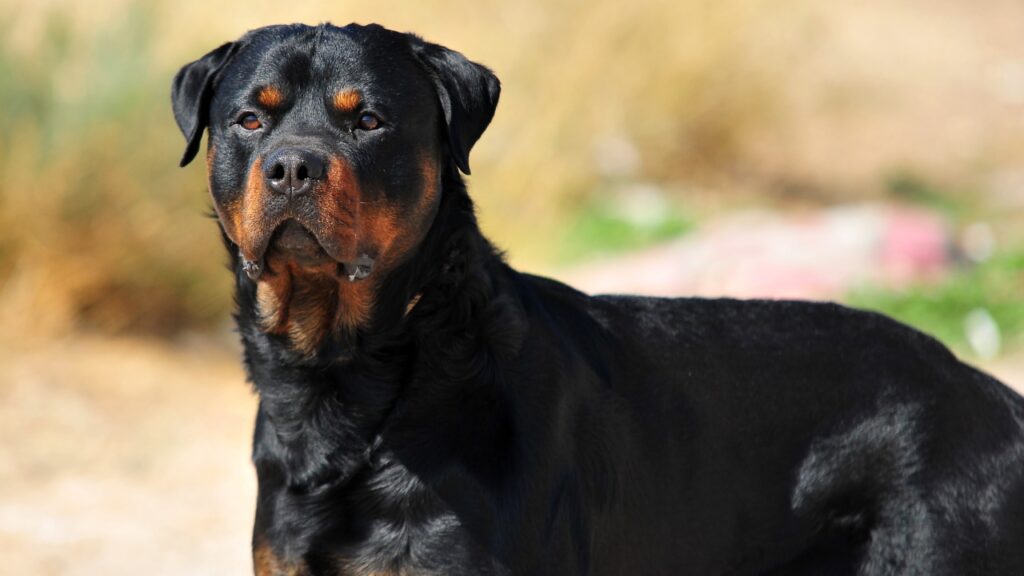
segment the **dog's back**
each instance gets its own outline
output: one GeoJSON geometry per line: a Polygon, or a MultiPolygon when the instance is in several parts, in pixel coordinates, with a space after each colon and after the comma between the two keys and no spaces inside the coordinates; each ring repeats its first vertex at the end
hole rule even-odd
{"type": "Polygon", "coordinates": [[[900,574],[1024,574],[1024,400],[994,379],[964,364],[934,339],[885,317],[836,305],[800,302],[646,298],[622,296],[587,297],[549,281],[535,280],[536,289],[551,303],[550,319],[571,318],[584,310],[594,324],[582,330],[577,317],[569,331],[551,327],[552,336],[572,334],[571,363],[581,363],[599,403],[579,406],[572,422],[618,422],[617,429],[576,430],[575,453],[581,462],[617,461],[595,470],[614,470],[611,484],[624,489],[598,540],[594,574],[736,573],[756,567],[785,566],[786,573],[837,574],[840,566],[879,566],[900,574]]]}

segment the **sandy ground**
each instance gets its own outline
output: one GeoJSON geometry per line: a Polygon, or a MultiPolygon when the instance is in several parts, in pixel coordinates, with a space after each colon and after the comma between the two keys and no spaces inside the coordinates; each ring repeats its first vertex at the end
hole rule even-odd
{"type": "Polygon", "coordinates": [[[247,544],[255,497],[255,480],[248,459],[255,402],[233,352],[213,345],[175,347],[153,342],[76,339],[26,350],[11,345],[0,350],[0,559],[0,573],[35,575],[222,575],[251,573],[247,544]]]}
{"type": "MultiPolygon", "coordinates": [[[[205,342],[174,346],[158,342],[80,338],[33,347],[10,345],[0,348],[0,556],[0,573],[38,575],[242,575],[252,573],[248,552],[249,529],[254,507],[255,481],[248,459],[255,402],[237,361],[237,352],[221,344],[205,342]]],[[[986,367],[1009,383],[1024,385],[1024,357],[1005,360],[986,367]]]]}

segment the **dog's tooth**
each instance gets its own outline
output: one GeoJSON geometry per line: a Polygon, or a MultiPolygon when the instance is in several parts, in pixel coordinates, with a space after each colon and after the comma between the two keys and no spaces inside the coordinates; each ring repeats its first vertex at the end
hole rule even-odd
{"type": "Polygon", "coordinates": [[[242,269],[250,279],[254,281],[258,279],[262,272],[262,268],[258,262],[250,260],[244,260],[243,258],[242,269]]]}
{"type": "Polygon", "coordinates": [[[344,269],[349,281],[352,282],[366,278],[372,270],[374,259],[367,254],[363,254],[354,263],[344,263],[344,269]]]}

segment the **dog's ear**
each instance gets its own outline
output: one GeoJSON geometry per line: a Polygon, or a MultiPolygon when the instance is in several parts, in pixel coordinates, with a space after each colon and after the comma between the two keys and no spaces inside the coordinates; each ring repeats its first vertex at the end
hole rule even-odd
{"type": "Polygon", "coordinates": [[[426,68],[434,84],[447,127],[447,136],[452,156],[458,167],[465,174],[470,174],[468,159],[470,150],[491,121],[497,105],[500,93],[500,81],[488,68],[470,61],[458,52],[424,41],[411,33],[409,37],[413,52],[426,68]]]}
{"type": "Polygon", "coordinates": [[[219,72],[237,51],[238,43],[228,42],[197,60],[184,66],[175,76],[172,87],[172,103],[174,115],[178,125],[187,140],[187,144],[180,165],[184,166],[191,162],[198,152],[203,132],[208,122],[209,109],[213,94],[215,81],[219,72]]]}

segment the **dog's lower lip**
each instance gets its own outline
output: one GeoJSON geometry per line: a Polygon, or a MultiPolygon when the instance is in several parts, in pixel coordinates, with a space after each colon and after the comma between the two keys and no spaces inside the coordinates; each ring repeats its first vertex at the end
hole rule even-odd
{"type": "Polygon", "coordinates": [[[322,263],[331,259],[315,235],[297,221],[290,219],[283,222],[275,231],[270,242],[272,249],[283,253],[301,263],[308,264],[315,264],[322,263]]]}
{"type": "Polygon", "coordinates": [[[293,219],[288,219],[278,226],[274,234],[274,243],[279,246],[302,248],[312,243],[316,243],[316,238],[310,231],[293,219]]]}

